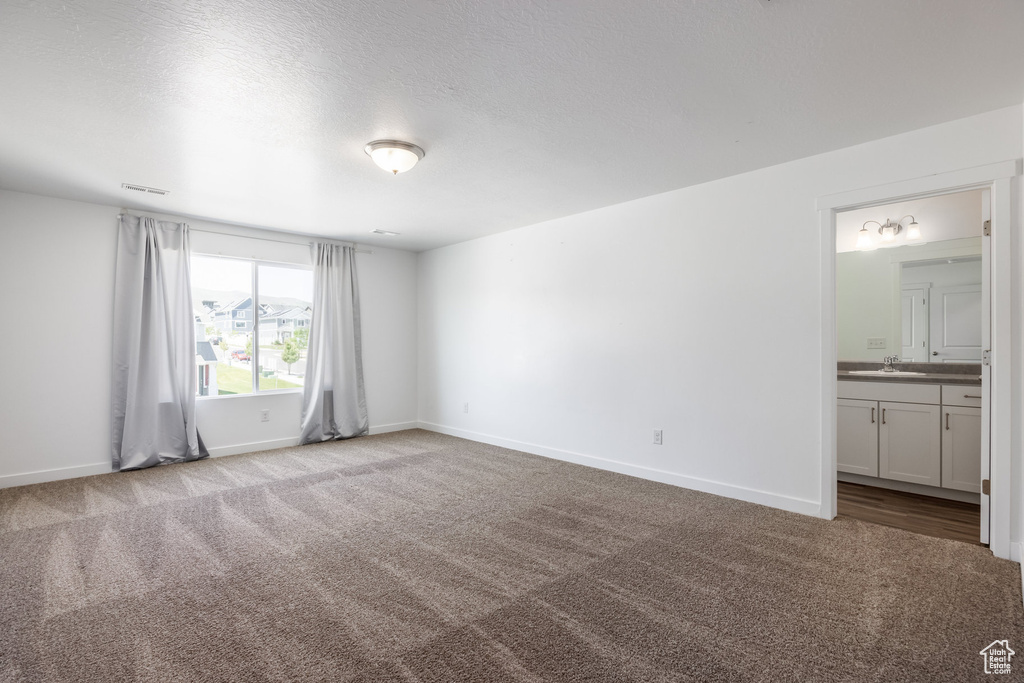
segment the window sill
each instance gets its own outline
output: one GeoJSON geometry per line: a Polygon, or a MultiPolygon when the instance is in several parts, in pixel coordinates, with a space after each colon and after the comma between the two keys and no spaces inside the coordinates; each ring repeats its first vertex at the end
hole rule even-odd
{"type": "Polygon", "coordinates": [[[303,388],[289,388],[285,389],[262,390],[255,393],[196,396],[196,401],[203,401],[244,398],[248,398],[272,395],[293,394],[303,394],[303,388]]]}

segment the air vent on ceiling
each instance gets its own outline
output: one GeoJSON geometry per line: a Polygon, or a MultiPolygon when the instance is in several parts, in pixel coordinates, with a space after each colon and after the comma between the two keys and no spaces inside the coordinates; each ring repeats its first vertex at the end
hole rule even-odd
{"type": "Polygon", "coordinates": [[[161,189],[126,183],[122,183],[122,188],[124,189],[159,195],[163,196],[169,194],[169,191],[161,189]]]}
{"type": "Polygon", "coordinates": [[[387,236],[399,236],[401,233],[396,232],[379,229],[374,229],[370,231],[372,233],[387,236]]]}

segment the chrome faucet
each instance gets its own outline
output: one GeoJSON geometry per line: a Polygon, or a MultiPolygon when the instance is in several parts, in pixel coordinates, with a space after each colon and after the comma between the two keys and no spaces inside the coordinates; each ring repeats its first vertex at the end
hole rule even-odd
{"type": "Polygon", "coordinates": [[[900,362],[900,357],[895,355],[884,357],[883,361],[884,365],[883,370],[885,372],[894,372],[897,370],[893,367],[893,363],[900,362]]]}

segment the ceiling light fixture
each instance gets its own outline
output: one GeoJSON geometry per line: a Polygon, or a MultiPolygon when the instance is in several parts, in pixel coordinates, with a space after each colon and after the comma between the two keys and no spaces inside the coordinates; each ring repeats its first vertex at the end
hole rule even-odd
{"type": "Polygon", "coordinates": [[[902,222],[908,217],[912,220],[907,226],[905,241],[916,241],[922,239],[921,228],[912,215],[907,215],[895,223],[887,218],[884,224],[871,220],[865,222],[858,233],[856,248],[860,250],[874,249],[874,243],[867,228],[868,223],[879,226],[877,231],[881,237],[881,242],[892,243],[903,230],[902,222]]]}
{"type": "Polygon", "coordinates": [[[393,175],[410,170],[425,154],[422,148],[410,143],[394,140],[379,140],[368,143],[363,150],[383,170],[391,172],[393,175]]]}
{"type": "Polygon", "coordinates": [[[371,233],[386,236],[399,236],[401,233],[380,229],[374,229],[370,231],[371,233]]]}

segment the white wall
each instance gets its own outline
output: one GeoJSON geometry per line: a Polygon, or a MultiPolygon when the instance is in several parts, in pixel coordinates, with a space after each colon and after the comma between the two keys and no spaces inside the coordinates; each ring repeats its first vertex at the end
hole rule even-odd
{"type": "MultiPolygon", "coordinates": [[[[1015,455],[1024,452],[1024,227],[1021,227],[1014,235],[1014,247],[1011,251],[1012,267],[1015,273],[1012,306],[1012,326],[1017,335],[1014,345],[1014,362],[1012,390],[1014,408],[1011,419],[1014,425],[1011,437],[1011,450],[1015,455]]],[[[1013,461],[1014,475],[1014,503],[1011,521],[1011,538],[1018,543],[1018,557],[1024,557],[1024,547],[1021,543],[1024,538],[1024,462],[1024,456],[1013,461]]],[[[1016,214],[1012,217],[1016,225],[1024,226],[1024,187],[1019,181],[1015,188],[1017,201],[1013,203],[1016,214]]],[[[1024,562],[1022,562],[1022,589],[1024,589],[1024,562]]],[[[1022,138],[1024,138],[1024,117],[1021,117],[1022,138]]],[[[1019,156],[1024,157],[1024,142],[1019,156]]]]}
{"type": "MultiPolygon", "coordinates": [[[[110,471],[110,401],[113,290],[117,208],[5,191],[0,191],[0,291],[5,292],[9,314],[0,337],[0,356],[7,390],[0,399],[0,487],[110,471]]],[[[414,426],[416,418],[416,254],[374,247],[372,254],[357,254],[361,298],[364,361],[368,409],[372,432],[414,426]]],[[[206,445],[217,455],[296,443],[302,395],[285,393],[197,400],[197,422],[206,445]],[[271,422],[259,423],[259,411],[270,408],[271,422]]],[[[256,256],[270,255],[289,262],[308,257],[308,247],[229,237],[201,237],[197,231],[195,241],[218,244],[217,250],[232,250],[242,244],[256,256]]],[[[226,230],[252,235],[265,233],[189,219],[192,228],[226,230]]],[[[287,236],[269,233],[274,238],[293,239],[287,236]]]]}
{"type": "Polygon", "coordinates": [[[0,285],[9,313],[0,332],[0,360],[5,391],[0,393],[0,484],[25,483],[11,475],[60,469],[47,479],[110,471],[110,409],[114,266],[116,251],[116,209],[93,205],[0,191],[0,285]]]}
{"type": "Polygon", "coordinates": [[[422,254],[419,267],[420,418],[426,427],[812,514],[820,510],[822,293],[820,283],[821,236],[815,202],[820,196],[1021,157],[1022,108],[1018,106],[762,170],[548,222],[422,254]],[[664,429],[664,446],[652,445],[652,429],[664,429]]]}

